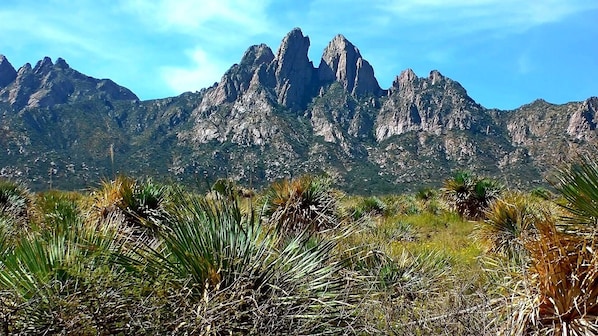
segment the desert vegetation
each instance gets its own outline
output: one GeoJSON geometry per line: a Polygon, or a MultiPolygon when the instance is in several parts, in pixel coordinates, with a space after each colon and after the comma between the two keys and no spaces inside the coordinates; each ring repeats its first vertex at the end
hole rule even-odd
{"type": "Polygon", "coordinates": [[[263,190],[249,190],[229,180],[218,180],[207,193],[196,192],[179,185],[164,185],[148,179],[120,176],[103,182],[88,192],[49,191],[34,193],[17,181],[0,180],[0,335],[57,334],[96,335],[218,335],[241,334],[268,335],[360,335],[379,334],[402,335],[588,335],[598,334],[598,240],[596,236],[598,209],[598,163],[585,157],[554,174],[550,180],[553,190],[508,190],[490,178],[459,171],[439,189],[425,188],[413,194],[368,196],[348,195],[336,189],[329,177],[309,176],[280,181],[263,190]]]}

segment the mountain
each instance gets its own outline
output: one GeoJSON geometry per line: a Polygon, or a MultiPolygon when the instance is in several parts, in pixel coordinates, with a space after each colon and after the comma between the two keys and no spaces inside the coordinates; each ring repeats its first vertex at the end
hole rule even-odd
{"type": "Polygon", "coordinates": [[[530,187],[542,185],[547,174],[580,152],[592,152],[597,145],[598,97],[557,106],[540,100],[511,111],[488,109],[475,102],[459,83],[434,70],[426,77],[418,77],[410,68],[399,74],[387,90],[379,86],[372,67],[353,44],[341,35],[335,36],[324,50],[317,68],[308,58],[310,39],[296,27],[284,37],[276,53],[265,44],[250,46],[238,64],[233,65],[215,86],[165,99],[141,101],[129,90],[109,80],[91,78],[71,69],[64,60],[45,58],[32,68],[28,63],[17,70],[0,54],[0,105],[2,133],[0,143],[5,150],[0,153],[0,176],[27,180],[33,188],[84,188],[119,172],[195,184],[199,187],[219,177],[229,177],[257,187],[278,178],[297,176],[306,172],[331,174],[344,190],[365,194],[414,190],[426,185],[438,185],[455,170],[466,169],[498,178],[511,186],[530,187]]]}

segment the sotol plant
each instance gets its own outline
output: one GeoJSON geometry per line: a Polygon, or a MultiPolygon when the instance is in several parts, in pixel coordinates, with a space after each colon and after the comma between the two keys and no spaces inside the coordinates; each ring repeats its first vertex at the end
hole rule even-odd
{"type": "Polygon", "coordinates": [[[304,176],[291,181],[285,180],[273,184],[266,195],[266,200],[264,206],[264,214],[269,218],[269,222],[275,226],[279,231],[296,233],[305,231],[316,232],[332,228],[338,224],[337,211],[337,201],[330,184],[330,179],[319,177],[304,176]]]}
{"type": "Polygon", "coordinates": [[[178,190],[173,193],[173,207],[167,211],[168,215],[162,220],[157,234],[159,245],[146,245],[139,249],[137,258],[125,258],[120,261],[142,270],[146,277],[157,278],[166,274],[174,287],[189,288],[191,309],[180,332],[187,331],[191,333],[201,330],[217,334],[237,333],[242,334],[303,334],[338,333],[351,326],[344,315],[350,305],[342,296],[344,292],[344,280],[340,272],[340,264],[331,259],[331,252],[336,243],[332,240],[320,241],[310,245],[310,236],[298,235],[289,240],[284,238],[275,230],[271,230],[264,226],[260,217],[250,213],[244,216],[235,200],[224,198],[205,198],[178,190]]]}

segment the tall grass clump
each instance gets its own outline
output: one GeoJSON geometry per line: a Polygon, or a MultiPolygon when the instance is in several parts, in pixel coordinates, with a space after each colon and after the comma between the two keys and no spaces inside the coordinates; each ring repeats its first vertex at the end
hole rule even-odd
{"type": "Polygon", "coordinates": [[[137,180],[133,178],[119,175],[112,181],[103,181],[101,187],[96,190],[92,193],[92,201],[90,218],[100,221],[115,216],[123,216],[125,224],[139,233],[155,230],[152,225],[164,215],[167,198],[168,189],[164,186],[156,183],[150,179],[144,180],[137,180]]]}
{"type": "Polygon", "coordinates": [[[38,200],[41,207],[46,207],[40,223],[32,224],[32,230],[12,241],[8,247],[1,253],[0,266],[0,290],[3,294],[0,306],[4,333],[11,334],[25,330],[32,334],[111,334],[125,331],[130,309],[121,297],[122,291],[131,285],[126,282],[121,282],[121,276],[109,261],[111,253],[119,249],[115,234],[114,226],[107,223],[99,227],[84,220],[80,213],[68,199],[46,194],[43,201],[38,200]]]}
{"type": "Polygon", "coordinates": [[[337,200],[331,187],[331,182],[328,178],[322,177],[303,176],[297,179],[291,180],[284,180],[274,183],[269,189],[265,197],[264,210],[264,215],[267,216],[269,222],[279,230],[283,232],[292,233],[297,233],[305,231],[317,232],[333,228],[338,224],[337,208],[338,208],[337,200]]]}
{"type": "Polygon", "coordinates": [[[493,202],[489,207],[485,214],[486,219],[478,224],[474,235],[484,243],[489,253],[496,253],[511,258],[521,259],[526,255],[525,243],[530,240],[534,240],[537,233],[536,223],[548,220],[551,216],[547,211],[543,209],[541,204],[533,201],[524,195],[519,193],[509,193],[493,202]]]}
{"type": "Polygon", "coordinates": [[[32,214],[32,195],[27,187],[21,183],[3,179],[0,179],[0,217],[3,223],[1,224],[4,228],[6,235],[12,237],[28,230],[29,226],[29,221],[32,214]]]}

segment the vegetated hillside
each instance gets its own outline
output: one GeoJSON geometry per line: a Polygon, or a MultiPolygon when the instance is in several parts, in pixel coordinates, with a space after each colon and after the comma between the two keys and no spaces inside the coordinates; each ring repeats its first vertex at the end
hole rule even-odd
{"type": "Polygon", "coordinates": [[[578,152],[587,152],[596,147],[598,98],[558,105],[537,101],[512,111],[489,110],[475,102],[459,83],[433,70],[428,77],[419,77],[410,69],[403,71],[388,89],[380,88],[372,68],[354,45],[341,35],[334,37],[324,51],[317,67],[308,59],[309,39],[297,28],[285,36],[276,54],[264,44],[250,47],[240,60],[226,72],[219,83],[201,91],[159,100],[141,101],[132,93],[110,81],[90,78],[72,69],[60,58],[54,63],[47,57],[33,68],[27,64],[16,71],[4,56],[0,57],[0,104],[2,132],[0,142],[5,149],[0,152],[0,176],[26,179],[35,188],[81,188],[118,172],[189,182],[211,180],[225,176],[257,186],[279,178],[296,176],[306,172],[330,174],[346,190],[367,194],[413,189],[422,185],[437,185],[455,170],[464,169],[500,177],[508,184],[525,187],[543,184],[545,174],[578,152]]]}

